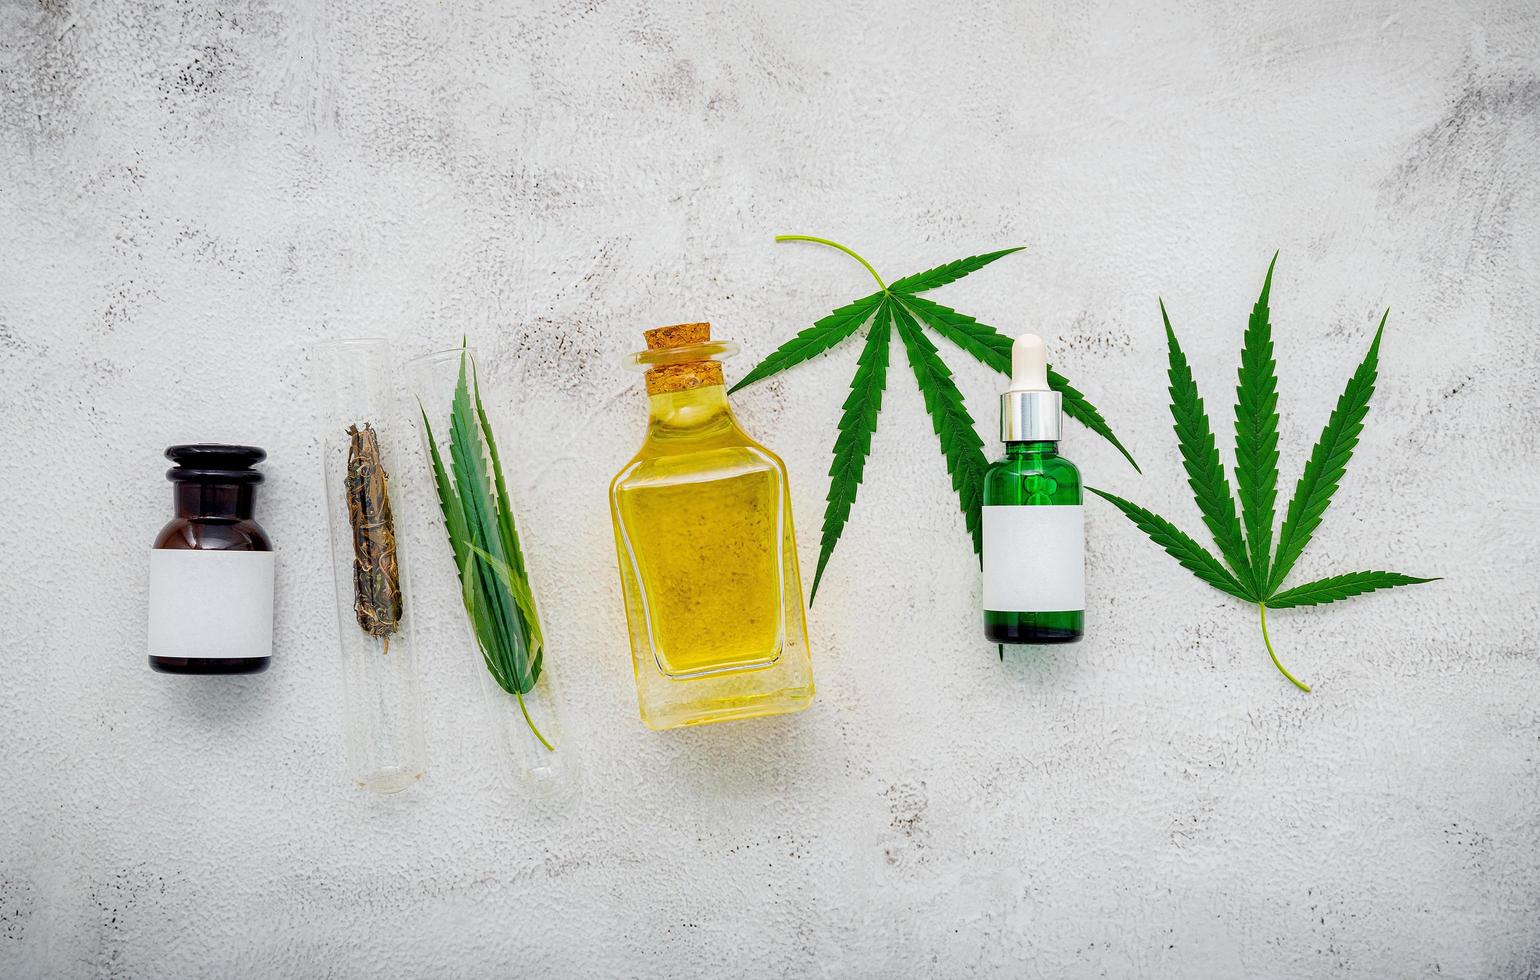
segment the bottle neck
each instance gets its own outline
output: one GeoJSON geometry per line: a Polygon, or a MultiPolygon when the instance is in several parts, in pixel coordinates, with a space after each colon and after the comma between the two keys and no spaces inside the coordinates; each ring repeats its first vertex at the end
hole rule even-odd
{"type": "Polygon", "coordinates": [[[174,484],[174,500],[176,516],[180,518],[199,518],[241,520],[252,519],[254,511],[254,484],[223,484],[188,481],[174,484]]]}
{"type": "Polygon", "coordinates": [[[1006,443],[1006,458],[1039,458],[1056,457],[1058,453],[1058,442],[1051,440],[1030,440],[1026,441],[1015,441],[1006,443]]]}
{"type": "Polygon", "coordinates": [[[716,430],[735,427],[736,423],[727,399],[725,385],[715,384],[674,391],[662,392],[649,395],[649,429],[656,433],[697,436],[711,433],[716,430]]]}

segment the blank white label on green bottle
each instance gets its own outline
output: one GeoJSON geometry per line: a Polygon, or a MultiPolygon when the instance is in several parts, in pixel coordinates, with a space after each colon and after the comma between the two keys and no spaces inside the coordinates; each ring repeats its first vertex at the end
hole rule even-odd
{"type": "Polygon", "coordinates": [[[983,571],[983,608],[995,612],[1044,612],[1084,610],[1084,534],[1082,505],[990,505],[982,507],[983,571]]]}

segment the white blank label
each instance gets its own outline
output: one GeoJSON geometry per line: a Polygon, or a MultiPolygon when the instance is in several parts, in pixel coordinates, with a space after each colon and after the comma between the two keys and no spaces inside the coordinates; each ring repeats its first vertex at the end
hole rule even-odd
{"type": "Polygon", "coordinates": [[[151,550],[148,654],[160,657],[221,659],[271,656],[275,555],[271,552],[175,550],[151,550]]]}
{"type": "Polygon", "coordinates": [[[1083,506],[1079,505],[991,505],[983,507],[983,608],[999,612],[1041,612],[1080,611],[1084,609],[1084,545],[1083,506]]]}

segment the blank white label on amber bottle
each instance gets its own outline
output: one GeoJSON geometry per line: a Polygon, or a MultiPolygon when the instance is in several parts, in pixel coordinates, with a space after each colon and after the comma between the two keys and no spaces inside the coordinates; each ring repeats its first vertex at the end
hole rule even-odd
{"type": "Polygon", "coordinates": [[[156,550],[151,551],[149,613],[149,655],[161,657],[219,659],[271,656],[275,553],[242,551],[156,550]]]}
{"type": "Polygon", "coordinates": [[[982,507],[983,571],[983,609],[1000,612],[1039,612],[1080,611],[1084,609],[1084,540],[1083,507],[1079,505],[990,505],[982,507]]]}

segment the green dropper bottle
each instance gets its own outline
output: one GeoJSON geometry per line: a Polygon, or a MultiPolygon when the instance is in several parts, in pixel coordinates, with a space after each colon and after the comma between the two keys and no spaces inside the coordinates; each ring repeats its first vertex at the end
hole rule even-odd
{"type": "Polygon", "coordinates": [[[1023,334],[1012,345],[1012,383],[1001,399],[1001,437],[1006,445],[1006,457],[988,466],[983,478],[983,600],[985,635],[995,643],[1028,644],[1072,643],[1080,640],[1084,631],[1084,555],[1083,494],[1078,467],[1058,454],[1062,417],[1061,395],[1048,387],[1045,343],[1036,334],[1023,334]]]}

